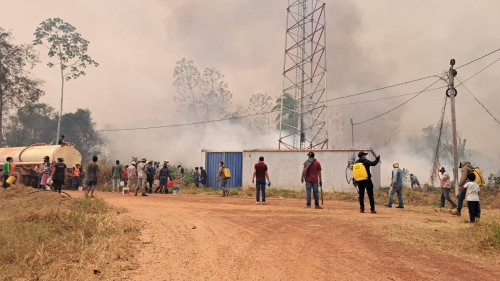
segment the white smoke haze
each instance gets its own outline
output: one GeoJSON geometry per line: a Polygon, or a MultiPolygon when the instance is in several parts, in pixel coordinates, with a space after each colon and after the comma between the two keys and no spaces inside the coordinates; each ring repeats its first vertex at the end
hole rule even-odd
{"type": "MultiPolygon", "coordinates": [[[[215,68],[223,73],[233,95],[233,104],[246,107],[251,94],[267,93],[275,98],[281,95],[287,0],[218,0],[126,1],[111,0],[99,2],[0,0],[0,26],[13,30],[17,43],[32,42],[34,29],[48,17],[59,17],[75,26],[85,39],[90,40],[89,53],[101,66],[89,70],[86,76],[66,84],[65,112],[88,107],[99,129],[143,127],[201,121],[178,113],[173,98],[176,89],[172,86],[174,64],[182,58],[194,61],[198,69],[215,68]]],[[[444,1],[418,0],[396,1],[339,1],[327,1],[327,49],[329,98],[340,97],[447,71],[451,57],[461,65],[500,47],[500,38],[492,35],[491,27],[500,25],[500,1],[444,1]]],[[[252,132],[238,122],[224,122],[185,127],[104,133],[111,158],[128,162],[131,156],[182,163],[193,167],[200,164],[201,149],[230,150],[277,147],[278,139],[277,132],[252,132]]],[[[355,147],[371,147],[382,156],[382,183],[387,184],[392,162],[396,160],[419,177],[421,184],[428,181],[432,161],[409,146],[408,139],[422,136],[422,128],[436,124],[439,119],[445,90],[424,93],[399,109],[373,121],[355,127],[355,147]]],[[[500,151],[496,140],[500,139],[500,127],[463,88],[458,88],[457,109],[458,131],[467,141],[466,149],[471,162],[483,169],[484,175],[500,171],[500,151]]],[[[371,118],[400,104],[411,96],[338,107],[332,106],[421,91],[435,80],[427,80],[328,103],[338,122],[331,132],[330,147],[351,147],[350,116],[357,122],[371,118]]],[[[500,62],[467,82],[466,86],[496,115],[500,104],[498,97],[500,62]]],[[[40,49],[42,63],[36,67],[35,74],[46,81],[42,101],[58,108],[60,88],[57,70],[46,68],[46,50],[40,49]]],[[[458,76],[465,80],[500,56],[495,54],[458,70],[458,76]]],[[[443,81],[434,86],[444,86],[443,81]]],[[[446,115],[450,118],[449,106],[446,115]]]]}

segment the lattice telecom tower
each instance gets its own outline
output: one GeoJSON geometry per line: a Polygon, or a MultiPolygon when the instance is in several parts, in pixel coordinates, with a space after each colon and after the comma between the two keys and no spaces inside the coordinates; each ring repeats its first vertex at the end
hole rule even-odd
{"type": "Polygon", "coordinates": [[[328,131],[326,102],[327,98],[326,36],[325,2],[317,0],[292,0],[287,9],[287,22],[283,77],[283,94],[281,98],[279,148],[295,149],[318,148],[328,148],[328,131]]]}

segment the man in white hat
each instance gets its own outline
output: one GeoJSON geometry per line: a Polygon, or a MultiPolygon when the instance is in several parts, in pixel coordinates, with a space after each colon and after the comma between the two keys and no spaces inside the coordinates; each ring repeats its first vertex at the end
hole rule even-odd
{"type": "Polygon", "coordinates": [[[394,193],[398,193],[397,194],[399,205],[395,208],[404,208],[402,193],[403,183],[403,175],[402,171],[399,167],[399,164],[396,160],[393,164],[393,168],[391,186],[389,193],[388,203],[383,206],[390,208],[392,208],[393,197],[394,193]]]}
{"type": "MultiPolygon", "coordinates": [[[[136,197],[139,190],[143,190],[147,184],[147,164],[146,166],[147,159],[145,158],[143,158],[141,162],[137,165],[137,174],[138,174],[137,178],[138,186],[135,191],[135,195],[136,197]]],[[[146,196],[148,195],[144,192],[142,192],[142,196],[146,196]]]]}

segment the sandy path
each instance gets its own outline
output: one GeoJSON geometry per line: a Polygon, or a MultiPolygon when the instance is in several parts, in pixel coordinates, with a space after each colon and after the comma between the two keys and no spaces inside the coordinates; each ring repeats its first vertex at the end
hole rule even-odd
{"type": "Polygon", "coordinates": [[[355,203],[326,202],[324,210],[304,209],[304,202],[298,200],[268,199],[268,206],[256,206],[251,198],[223,198],[212,196],[154,195],[147,197],[124,196],[110,193],[98,193],[113,205],[127,208],[130,216],[141,221],[144,227],[140,237],[142,248],[137,256],[140,262],[133,276],[135,280],[369,280],[500,280],[499,269],[480,265],[452,256],[388,242],[375,235],[362,221],[374,219],[401,219],[401,213],[379,208],[377,215],[359,213],[355,203]]]}

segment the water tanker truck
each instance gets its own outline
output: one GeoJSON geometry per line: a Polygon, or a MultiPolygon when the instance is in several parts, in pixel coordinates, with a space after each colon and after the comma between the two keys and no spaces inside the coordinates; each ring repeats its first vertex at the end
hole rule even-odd
{"type": "MultiPolygon", "coordinates": [[[[16,183],[23,183],[21,184],[36,186],[38,181],[37,166],[44,162],[43,158],[48,155],[51,162],[55,161],[59,158],[63,158],[69,172],[76,162],[81,162],[82,158],[80,152],[73,146],[49,145],[43,143],[39,143],[24,147],[10,147],[0,148],[0,170],[3,166],[7,157],[12,157],[16,166],[15,171],[16,183]]],[[[2,183],[6,175],[0,172],[0,179],[2,183]]]]}

